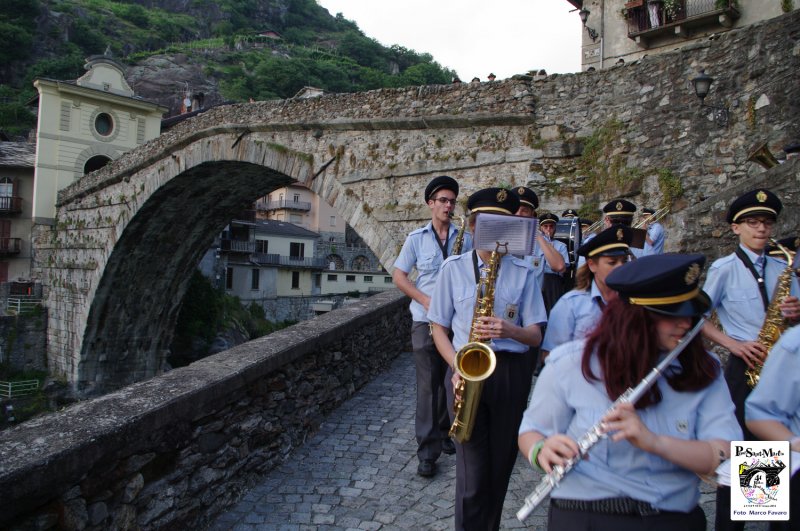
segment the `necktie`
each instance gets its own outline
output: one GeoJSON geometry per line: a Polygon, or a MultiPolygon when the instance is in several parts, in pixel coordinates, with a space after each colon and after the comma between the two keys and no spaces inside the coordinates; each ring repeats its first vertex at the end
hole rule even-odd
{"type": "Polygon", "coordinates": [[[764,258],[763,256],[759,256],[756,261],[755,266],[757,271],[762,278],[764,277],[764,258]]]}

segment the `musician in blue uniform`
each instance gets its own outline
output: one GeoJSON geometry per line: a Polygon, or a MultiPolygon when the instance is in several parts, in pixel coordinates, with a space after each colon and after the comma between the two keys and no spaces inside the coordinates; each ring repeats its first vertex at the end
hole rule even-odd
{"type": "MultiPolygon", "coordinates": [[[[769,441],[789,440],[792,452],[800,452],[800,327],[796,326],[784,333],[773,347],[761,371],[758,383],[746,400],[745,409],[746,424],[751,432],[762,440],[769,441]]],[[[791,520],[787,522],[770,522],[770,531],[800,530],[800,473],[796,473],[791,477],[790,488],[790,502],[789,513],[791,520]]]]}
{"type": "MultiPolygon", "coordinates": [[[[436,461],[442,452],[453,454],[455,449],[448,435],[450,424],[447,408],[444,385],[446,366],[434,345],[426,315],[435,283],[442,263],[451,254],[458,230],[450,221],[450,215],[454,210],[459,189],[458,183],[450,176],[439,176],[430,181],[424,192],[424,199],[431,212],[431,221],[425,226],[409,234],[394,264],[393,279],[397,287],[412,299],[410,306],[412,317],[411,339],[416,370],[417,401],[416,406],[415,431],[418,444],[418,475],[431,478],[436,472],[436,461]],[[415,284],[408,276],[415,268],[418,274],[415,284]]],[[[471,249],[471,234],[465,233],[462,251],[466,252],[471,249]]]]}
{"type": "Polygon", "coordinates": [[[537,263],[543,268],[541,275],[541,288],[547,314],[564,293],[564,283],[563,274],[566,270],[566,266],[569,262],[569,256],[567,247],[563,242],[553,239],[559,218],[553,213],[544,213],[539,218],[539,226],[542,239],[561,255],[560,267],[553,267],[550,260],[546,260],[545,249],[543,245],[536,245],[534,250],[533,259],[534,268],[537,263]]]}
{"type": "Polygon", "coordinates": [[[565,294],[556,304],[551,311],[542,346],[542,350],[545,354],[560,345],[576,339],[582,339],[590,333],[599,321],[605,305],[616,296],[616,292],[606,285],[605,280],[612,271],[627,262],[632,233],[630,227],[617,225],[606,229],[578,249],[578,255],[586,258],[586,263],[577,271],[576,288],[565,294]]]}
{"type": "MultiPolygon", "coordinates": [[[[757,340],[780,273],[786,266],[775,259],[765,256],[765,250],[783,204],[774,193],[765,189],[756,189],[743,194],[731,203],[725,218],[739,242],[734,253],[718,259],[710,266],[703,290],[710,296],[712,310],[716,311],[722,331],[708,321],[703,328],[703,336],[730,351],[725,371],[725,376],[736,410],[737,418],[747,441],[753,438],[746,428],[744,420],[744,404],[750,390],[745,377],[745,371],[764,358],[768,349],[757,340]]],[[[744,523],[730,521],[730,493],[728,487],[719,487],[717,494],[716,529],[743,529],[744,523]]],[[[797,298],[797,282],[792,282],[791,295],[780,306],[784,316],[794,322],[800,316],[800,302],[797,298]]]]}
{"type": "MultiPolygon", "coordinates": [[[[549,226],[545,232],[541,230],[536,232],[533,254],[527,257],[522,257],[536,270],[536,278],[538,286],[543,286],[545,272],[558,273],[563,273],[566,269],[569,260],[566,246],[561,241],[552,241],[552,234],[549,226]]],[[[538,197],[533,190],[526,187],[518,187],[512,190],[519,200],[520,205],[515,215],[525,217],[536,217],[539,204],[538,197]]],[[[540,229],[545,217],[559,219],[551,214],[545,214],[540,221],[540,229]]],[[[545,301],[546,309],[550,310],[545,301]]],[[[553,231],[555,226],[553,223],[553,231]]]]}
{"type": "MultiPolygon", "coordinates": [[[[496,369],[484,382],[479,402],[474,411],[474,426],[470,440],[456,444],[456,482],[455,529],[499,529],[503,504],[516,457],[516,435],[531,386],[533,366],[529,348],[541,343],[541,325],[547,321],[540,289],[535,280],[534,271],[522,260],[507,254],[502,256],[494,286],[493,315],[475,317],[476,287],[490,259],[491,251],[478,250],[450,258],[443,265],[432,296],[428,317],[433,325],[433,338],[440,353],[449,367],[448,396],[452,405],[453,391],[461,379],[452,369],[457,351],[469,341],[470,331],[473,326],[480,341],[489,345],[496,355],[496,369]],[[452,330],[452,342],[448,335],[452,330]]],[[[469,226],[474,230],[477,219],[485,213],[513,215],[519,207],[517,196],[502,188],[488,188],[475,193],[468,199],[468,207],[471,212],[469,226]]]]}
{"type": "Polygon", "coordinates": [[[710,474],[728,454],[729,442],[742,436],[717,358],[705,351],[699,335],[692,339],[655,384],[634,404],[623,404],[610,411],[611,404],[627,389],[637,386],[666,353],[674,349],[708,308],[708,298],[697,286],[705,260],[702,255],[667,254],[644,257],[617,268],[605,279],[608,286],[618,292],[618,297],[609,302],[596,329],[586,338],[561,345],[551,352],[520,425],[519,448],[532,464],[547,473],[579,453],[577,441],[602,419],[602,429],[610,437],[601,439],[551,493],[548,528],[576,530],[705,530],[706,518],[699,504],[699,475],[710,474]]]}
{"type": "Polygon", "coordinates": [[[642,215],[645,223],[644,227],[647,233],[642,255],[662,254],[664,251],[664,246],[666,238],[666,233],[661,223],[657,220],[651,221],[654,214],[655,210],[651,208],[642,208],[642,215]]]}

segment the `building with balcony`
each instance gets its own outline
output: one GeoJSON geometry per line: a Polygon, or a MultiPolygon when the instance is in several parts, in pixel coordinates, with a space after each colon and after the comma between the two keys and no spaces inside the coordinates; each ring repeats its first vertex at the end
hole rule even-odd
{"type": "Polygon", "coordinates": [[[16,142],[0,141],[0,284],[12,281],[25,283],[29,282],[32,254],[30,242],[32,220],[32,204],[34,180],[35,144],[27,142],[16,142]]]}
{"type": "Polygon", "coordinates": [[[205,275],[217,281],[220,288],[237,297],[246,305],[255,302],[264,308],[268,319],[276,321],[305,319],[340,306],[351,300],[393,287],[391,276],[380,265],[377,258],[352,229],[348,227],[336,211],[310,190],[300,185],[292,185],[275,191],[255,202],[253,211],[244,213],[227,227],[215,244],[215,249],[204,258],[200,268],[205,275]]]}
{"type": "Polygon", "coordinates": [[[785,9],[793,10],[800,7],[800,2],[766,2],[762,0],[566,0],[580,12],[575,23],[579,24],[585,19],[582,40],[582,70],[607,68],[637,60],[648,54],[670,51],[683,46],[690,42],[707,38],[714,34],[745,26],[782,15],[785,9]]]}

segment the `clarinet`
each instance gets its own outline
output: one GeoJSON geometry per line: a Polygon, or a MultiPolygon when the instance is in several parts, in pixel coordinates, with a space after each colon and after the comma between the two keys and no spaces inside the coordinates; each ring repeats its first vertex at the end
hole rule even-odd
{"type": "MultiPolygon", "coordinates": [[[[525,499],[523,507],[517,512],[516,516],[520,521],[524,521],[560,482],[567,473],[571,471],[599,440],[608,436],[603,430],[602,418],[577,441],[580,453],[566,461],[564,465],[557,465],[553,467],[551,472],[544,477],[535,488],[525,499]]],[[[603,418],[614,409],[624,403],[636,403],[655,383],[669,365],[699,333],[705,321],[703,317],[698,322],[684,337],[673,350],[669,352],[663,360],[647,374],[643,380],[634,388],[628,388],[611,406],[603,416],[603,418]]]]}

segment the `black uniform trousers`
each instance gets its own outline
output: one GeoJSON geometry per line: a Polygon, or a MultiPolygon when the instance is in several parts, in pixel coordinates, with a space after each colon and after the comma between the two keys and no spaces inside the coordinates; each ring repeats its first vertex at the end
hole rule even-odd
{"type": "Polygon", "coordinates": [[[415,433],[418,446],[417,455],[419,460],[435,460],[441,455],[443,439],[447,438],[450,424],[445,388],[445,376],[448,365],[438,352],[431,336],[429,323],[413,321],[412,326],[412,344],[416,373],[416,402],[415,433]]]}
{"type": "MultiPolygon", "coordinates": [[[[494,373],[484,381],[471,439],[461,444],[456,443],[456,485],[455,530],[498,530],[500,525],[504,500],[518,452],[517,438],[519,428],[531,387],[533,367],[532,357],[528,351],[522,353],[496,352],[497,364],[494,373]]],[[[448,369],[447,388],[449,404],[453,404],[453,391],[450,378],[453,373],[448,369]]]]}
{"type": "Polygon", "coordinates": [[[560,275],[553,273],[546,273],[543,275],[542,286],[542,292],[543,300],[548,318],[551,309],[559,299],[565,293],[564,280],[560,275]]]}
{"type": "Polygon", "coordinates": [[[688,513],[674,512],[663,512],[659,514],[648,516],[607,514],[584,511],[565,510],[555,507],[551,504],[548,515],[548,529],[555,530],[586,531],[706,531],[706,521],[705,514],[699,506],[688,513]]]}

